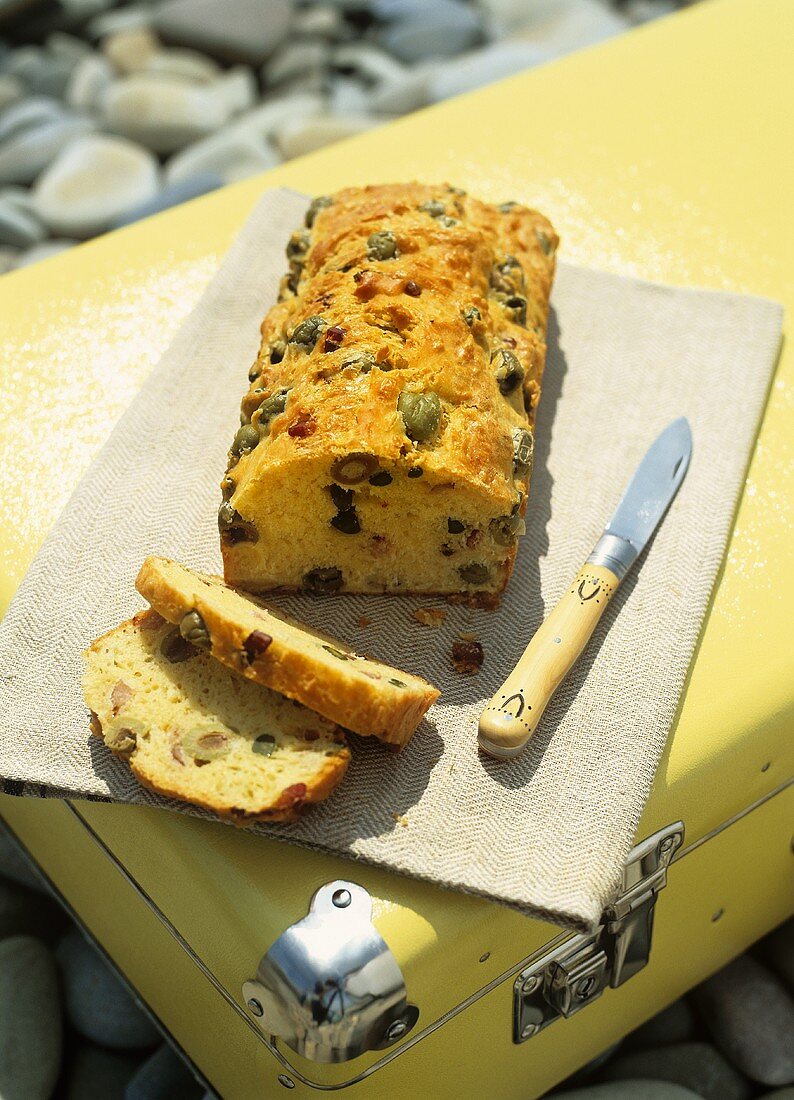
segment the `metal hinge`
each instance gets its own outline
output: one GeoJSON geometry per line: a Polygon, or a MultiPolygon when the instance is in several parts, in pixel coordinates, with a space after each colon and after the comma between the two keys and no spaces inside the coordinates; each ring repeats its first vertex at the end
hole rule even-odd
{"type": "Polygon", "coordinates": [[[684,827],[681,821],[656,833],[634,849],[624,869],[622,890],[613,904],[606,908],[596,932],[574,936],[518,974],[514,985],[513,1040],[521,1044],[561,1017],[568,1018],[599,997],[606,987],[619,987],[647,964],[651,946],[654,911],[657,895],[666,883],[667,869],[675,852],[683,843],[684,827]]]}

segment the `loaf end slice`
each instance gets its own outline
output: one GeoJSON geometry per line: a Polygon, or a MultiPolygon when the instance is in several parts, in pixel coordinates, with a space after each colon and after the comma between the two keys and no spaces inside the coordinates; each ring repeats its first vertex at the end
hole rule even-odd
{"type": "Polygon", "coordinates": [[[150,557],[144,562],[135,584],[139,592],[161,616],[207,647],[213,658],[248,679],[280,692],[358,734],[376,737],[399,748],[407,743],[428,708],[439,696],[438,690],[422,678],[358,654],[345,643],[302,624],[261,600],[227,586],[220,578],[196,572],[164,557],[150,557]]]}
{"type": "Polygon", "coordinates": [[[92,713],[91,730],[117,755],[125,759],[142,786],[212,811],[240,825],[261,821],[291,821],[309,804],[326,799],[342,779],[350,757],[342,731],[334,724],[294,702],[234,674],[207,654],[183,640],[176,629],[155,611],[143,612],[96,640],[85,653],[84,698],[92,713]]]}

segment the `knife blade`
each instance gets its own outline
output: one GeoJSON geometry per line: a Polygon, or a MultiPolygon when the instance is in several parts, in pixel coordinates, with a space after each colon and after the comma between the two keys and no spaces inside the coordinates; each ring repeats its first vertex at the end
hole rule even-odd
{"type": "Polygon", "coordinates": [[[687,472],[692,450],[690,423],[682,416],[666,427],[645,454],[594,549],[569,588],[534,635],[515,668],[482,711],[477,732],[480,750],[499,759],[518,756],[532,736],[551,698],[584,649],[615,591],[647,544],[675,496],[687,472]]]}

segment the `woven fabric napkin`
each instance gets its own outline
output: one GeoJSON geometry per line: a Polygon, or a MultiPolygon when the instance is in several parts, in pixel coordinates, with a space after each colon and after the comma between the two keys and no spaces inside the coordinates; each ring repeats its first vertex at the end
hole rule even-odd
{"type": "MultiPolygon", "coordinates": [[[[527,527],[507,596],[496,613],[451,607],[438,630],[419,625],[410,612],[441,601],[391,597],[290,597],[277,601],[289,611],[437,684],[443,693],[405,751],[395,756],[373,740],[355,739],[348,776],[330,799],[293,826],[259,826],[261,834],[366,860],[442,885],[477,893],[580,930],[594,924],[617,887],[673,718],[728,536],[778,350],[782,314],[779,305],[759,298],[671,288],[562,265],[556,281],[527,527]],[[660,429],[681,413],[693,424],[694,455],[686,481],[650,548],[614,599],[582,660],[560,690],[524,756],[506,763],[482,759],[475,748],[478,713],[581,565],[614,508],[632,471],[660,429]],[[461,676],[451,667],[451,642],[461,633],[476,633],[486,657],[479,676],[461,676]]],[[[287,236],[302,219],[306,198],[282,189],[264,195],[205,294],[101,451],[32,565],[0,628],[0,773],[10,793],[105,798],[200,813],[139,788],[126,766],[88,735],[88,715],[80,692],[81,651],[97,636],[143,606],[132,584],[144,556],[156,552],[211,571],[221,571],[216,522],[221,475],[263,316],[276,294],[287,236]]]]}

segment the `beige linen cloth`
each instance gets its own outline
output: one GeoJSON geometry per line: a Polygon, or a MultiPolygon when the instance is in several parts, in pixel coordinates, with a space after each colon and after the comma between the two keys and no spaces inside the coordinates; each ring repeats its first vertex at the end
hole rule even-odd
{"type": "MultiPolygon", "coordinates": [[[[354,739],[349,775],[332,797],[295,825],[257,827],[268,836],[365,860],[451,888],[484,895],[579,930],[594,924],[617,887],[673,718],[729,532],[777,355],[783,311],[770,300],[647,284],[562,264],[556,280],[526,533],[503,605],[496,613],[450,607],[439,630],[421,626],[410,612],[441,600],[345,596],[277,600],[289,611],[398,666],[423,674],[443,692],[404,752],[394,756],[374,740],[354,739]],[[689,473],[654,541],[619,591],[579,665],[560,689],[524,756],[498,763],[479,757],[475,741],[478,714],[591,550],[640,458],[661,428],[682,413],[691,420],[695,447],[689,473]],[[451,643],[463,631],[481,639],[486,657],[479,676],[460,676],[451,667],[451,643]]],[[[144,556],[157,552],[210,571],[220,571],[216,516],[222,475],[262,317],[275,298],[288,235],[302,220],[306,198],[282,189],[265,194],[203,297],[94,462],[32,566],[0,628],[0,772],[10,793],[102,798],[186,810],[186,806],[141,790],[127,768],[91,737],[80,687],[83,647],[143,605],[132,584],[144,556]]]]}

